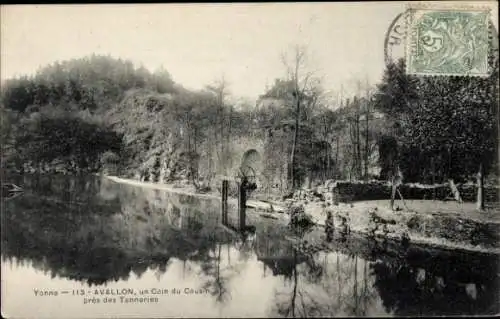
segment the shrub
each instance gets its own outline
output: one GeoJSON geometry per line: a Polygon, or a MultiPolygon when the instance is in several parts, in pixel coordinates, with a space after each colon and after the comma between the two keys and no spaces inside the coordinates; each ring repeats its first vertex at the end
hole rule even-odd
{"type": "Polygon", "coordinates": [[[289,208],[290,221],[290,225],[295,228],[299,228],[306,229],[314,225],[314,223],[310,215],[306,214],[303,205],[294,205],[289,208]]]}

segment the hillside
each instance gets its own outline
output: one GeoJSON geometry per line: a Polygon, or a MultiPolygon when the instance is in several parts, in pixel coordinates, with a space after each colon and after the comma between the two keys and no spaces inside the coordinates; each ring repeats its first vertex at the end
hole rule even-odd
{"type": "Polygon", "coordinates": [[[497,84],[495,76],[482,79],[412,79],[404,75],[404,60],[388,66],[374,93],[367,91],[341,101],[338,105],[325,99],[320,86],[314,86],[296,95],[290,91],[289,80],[279,80],[261,96],[256,108],[238,109],[225,98],[230,94],[224,82],[208,85],[204,90],[192,91],[175,82],[167,71],[161,68],[153,72],[127,61],[106,56],[92,56],[54,63],[42,68],[34,75],[6,80],[1,90],[1,124],[2,166],[9,170],[38,172],[59,171],[72,174],[86,172],[104,172],[143,181],[160,182],[186,179],[197,186],[203,179],[209,182],[217,175],[230,174],[244,152],[256,147],[260,149],[264,165],[261,172],[261,182],[267,183],[264,188],[284,191],[292,175],[299,186],[310,187],[329,179],[388,179],[397,163],[407,182],[440,183],[452,178],[459,182],[474,179],[480,164],[486,175],[494,173],[498,164],[495,160],[497,129],[495,125],[497,93],[491,89],[497,84]],[[450,104],[451,97],[459,95],[463,102],[450,104]],[[441,89],[445,90],[442,97],[428,99],[441,89]],[[278,105],[262,103],[262,99],[283,102],[278,105]],[[295,125],[299,121],[296,144],[294,143],[295,125]],[[300,112],[296,112],[297,99],[301,102],[300,112]]]}
{"type": "Polygon", "coordinates": [[[55,63],[40,69],[34,76],[6,80],[1,93],[3,162],[6,167],[17,170],[38,170],[55,169],[65,171],[96,171],[102,168],[101,157],[107,152],[112,152],[122,160],[124,147],[123,139],[128,131],[114,126],[110,119],[110,114],[116,114],[123,100],[135,90],[147,90],[160,96],[169,92],[176,92],[179,88],[170,78],[169,74],[163,70],[152,73],[141,67],[135,68],[131,62],[104,56],[93,56],[55,63]]]}
{"type": "Polygon", "coordinates": [[[57,171],[68,173],[110,171],[114,174],[155,182],[177,179],[194,179],[198,175],[196,163],[203,153],[217,161],[222,155],[213,151],[228,152],[218,145],[229,139],[229,134],[241,134],[246,128],[245,119],[247,110],[237,111],[218,100],[216,93],[208,89],[203,91],[191,91],[174,82],[166,70],[160,69],[152,73],[142,67],[135,67],[131,62],[106,56],[93,56],[58,62],[40,69],[35,75],[6,80],[1,94],[3,166],[9,170],[38,172],[57,171]]]}

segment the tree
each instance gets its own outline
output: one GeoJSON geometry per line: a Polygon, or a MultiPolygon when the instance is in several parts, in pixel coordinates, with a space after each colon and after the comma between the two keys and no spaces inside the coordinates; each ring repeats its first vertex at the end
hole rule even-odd
{"type": "Polygon", "coordinates": [[[351,170],[358,179],[362,176],[361,144],[360,135],[361,113],[361,100],[356,96],[351,100],[347,100],[347,107],[350,112],[347,118],[349,125],[349,135],[351,138],[351,143],[354,147],[352,150],[352,158],[353,158],[351,170]]]}
{"type": "Polygon", "coordinates": [[[8,80],[2,85],[1,92],[2,105],[13,121],[11,135],[17,144],[16,152],[10,152],[9,157],[14,159],[13,154],[20,160],[42,160],[41,164],[61,161],[72,164],[86,166],[85,160],[96,164],[93,153],[96,149],[90,148],[88,154],[71,159],[63,153],[49,160],[50,155],[44,151],[72,146],[77,154],[79,145],[64,139],[68,136],[82,138],[81,142],[95,143],[93,132],[87,141],[78,135],[80,129],[86,130],[86,123],[94,123],[100,129],[95,132],[99,137],[110,129],[119,135],[124,132],[127,151],[122,161],[130,166],[128,171],[132,171],[138,166],[143,166],[150,162],[159,162],[151,159],[172,151],[166,145],[175,147],[178,138],[176,130],[180,123],[170,120],[166,123],[159,123],[169,117],[162,114],[172,111],[173,100],[177,96],[189,91],[175,84],[166,70],[162,67],[152,74],[144,67],[135,68],[132,62],[101,55],[92,55],[82,58],[56,62],[39,69],[36,74],[8,80]],[[40,120],[52,127],[64,137],[62,141],[47,148],[41,147],[54,135],[50,132],[40,129],[40,120]],[[85,112],[85,116],[78,115],[78,121],[68,118],[66,114],[80,114],[81,110],[85,112]],[[24,140],[35,149],[40,149],[39,153],[31,150],[18,141],[24,140]],[[74,124],[75,128],[65,127],[68,123],[74,124]],[[95,119],[102,119],[97,125],[95,119]],[[56,125],[55,120],[62,122],[56,125]],[[53,117],[47,117],[52,112],[53,117]],[[172,143],[168,143],[171,136],[172,143]]]}
{"type": "Polygon", "coordinates": [[[153,89],[162,94],[166,93],[170,93],[175,91],[174,87],[174,83],[172,79],[171,74],[162,66],[154,72],[151,76],[152,78],[151,83],[152,89],[153,89]]]}
{"type": "MultiPolygon", "coordinates": [[[[372,95],[372,91],[368,83],[367,79],[362,92],[358,93],[362,96],[362,118],[364,118],[364,124],[365,122],[364,131],[365,138],[364,145],[364,171],[363,175],[366,181],[369,177],[369,160],[371,153],[372,149],[370,146],[370,138],[373,133],[373,128],[369,126],[371,122],[369,121],[373,119],[373,105],[374,99],[372,95]]],[[[361,91],[361,83],[358,82],[358,90],[361,91]]]]}
{"type": "Polygon", "coordinates": [[[338,111],[333,111],[332,109],[322,106],[319,112],[312,120],[312,126],[319,129],[322,139],[328,143],[330,152],[335,147],[335,155],[332,159],[332,154],[328,154],[326,165],[326,176],[324,176],[323,181],[334,176],[338,170],[338,160],[340,145],[340,136],[344,126],[344,122],[338,111]]]}
{"type": "Polygon", "coordinates": [[[226,98],[229,94],[227,90],[227,83],[223,75],[222,77],[214,82],[214,84],[206,86],[206,89],[215,97],[216,103],[216,119],[217,123],[214,128],[214,143],[218,140],[220,144],[220,151],[218,154],[216,151],[218,161],[221,165],[223,169],[220,173],[227,175],[228,156],[228,152],[227,147],[229,143],[230,133],[230,125],[231,113],[226,117],[226,103],[225,105],[226,98]],[[228,131],[225,138],[224,134],[224,130],[225,126],[228,131]],[[219,140],[217,138],[217,125],[219,129],[218,136],[219,134],[219,140]],[[229,119],[229,124],[227,120],[224,120],[227,118],[229,119]]]}
{"type": "Polygon", "coordinates": [[[122,144],[122,137],[101,123],[82,119],[78,114],[61,112],[43,108],[40,113],[33,113],[30,117],[22,119],[19,124],[18,133],[15,137],[15,147],[18,155],[24,163],[31,163],[35,165],[53,164],[54,161],[62,162],[67,171],[87,171],[96,172],[100,167],[100,156],[107,151],[111,151],[120,155],[122,144]]]}
{"type": "Polygon", "coordinates": [[[293,90],[292,95],[295,106],[295,113],[294,115],[295,119],[294,132],[291,152],[290,157],[290,164],[289,173],[290,177],[289,181],[291,185],[289,186],[293,189],[297,187],[297,181],[295,177],[296,161],[296,154],[297,142],[299,134],[300,119],[301,113],[301,108],[306,96],[306,92],[311,89],[311,80],[313,73],[305,70],[307,57],[306,48],[298,45],[296,45],[291,52],[291,58],[285,53],[282,54],[282,61],[286,70],[287,80],[291,82],[293,86],[293,90]]]}
{"type": "MultiPolygon", "coordinates": [[[[477,174],[478,196],[482,193],[482,180],[484,173],[489,171],[495,162],[498,136],[497,120],[498,116],[498,75],[495,71],[488,78],[470,77],[410,77],[404,73],[404,61],[400,61],[396,64],[389,65],[385,72],[382,83],[378,86],[377,106],[395,122],[393,136],[397,137],[400,150],[399,160],[406,179],[417,181],[425,181],[429,175],[443,181],[450,179],[467,180],[477,174]]],[[[478,203],[480,210],[484,205],[481,199],[478,203]]]]}

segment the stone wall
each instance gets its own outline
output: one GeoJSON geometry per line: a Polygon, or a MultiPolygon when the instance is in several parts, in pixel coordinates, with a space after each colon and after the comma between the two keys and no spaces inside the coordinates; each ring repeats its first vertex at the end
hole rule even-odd
{"type": "MultiPolygon", "coordinates": [[[[335,199],[340,202],[344,202],[368,200],[375,200],[390,199],[391,195],[391,187],[390,183],[378,181],[365,182],[357,181],[336,181],[331,188],[335,199]]],[[[431,199],[444,200],[453,198],[450,187],[446,184],[436,185],[404,184],[399,187],[399,190],[405,199],[418,199],[416,200],[431,199]]],[[[459,184],[457,187],[461,195],[463,201],[468,202],[472,202],[476,201],[477,191],[476,186],[471,184],[459,184]]],[[[497,186],[485,186],[485,202],[498,202],[500,188],[497,186]]]]}
{"type": "MultiPolygon", "coordinates": [[[[468,185],[460,185],[458,188],[463,200],[466,201],[472,202],[476,201],[477,190],[475,185],[466,184],[468,185]]],[[[485,202],[498,202],[500,198],[500,188],[492,186],[485,186],[484,192],[485,202]]]]}
{"type": "Polygon", "coordinates": [[[337,181],[332,186],[333,197],[335,201],[342,202],[347,202],[363,200],[377,200],[390,198],[391,190],[390,185],[386,183],[380,182],[363,183],[362,182],[337,181]]]}

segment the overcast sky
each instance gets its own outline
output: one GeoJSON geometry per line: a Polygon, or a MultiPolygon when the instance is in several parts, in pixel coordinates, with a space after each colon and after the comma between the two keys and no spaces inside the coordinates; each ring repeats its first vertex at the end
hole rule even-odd
{"type": "Polygon", "coordinates": [[[309,66],[318,70],[319,75],[323,76],[323,86],[330,91],[339,91],[341,82],[347,92],[355,79],[367,80],[374,85],[380,78],[384,67],[384,38],[391,21],[406,8],[404,2],[385,2],[375,3],[362,2],[358,3],[205,4],[83,5],[2,6],[1,17],[1,79],[23,74],[32,74],[39,67],[60,60],[82,57],[93,53],[104,54],[131,60],[138,66],[142,64],[152,71],[162,65],[170,72],[175,81],[189,88],[200,88],[224,75],[233,95],[254,98],[263,93],[266,83],[272,84],[274,79],[285,74],[279,55],[295,44],[307,45],[309,49],[309,66]]]}

